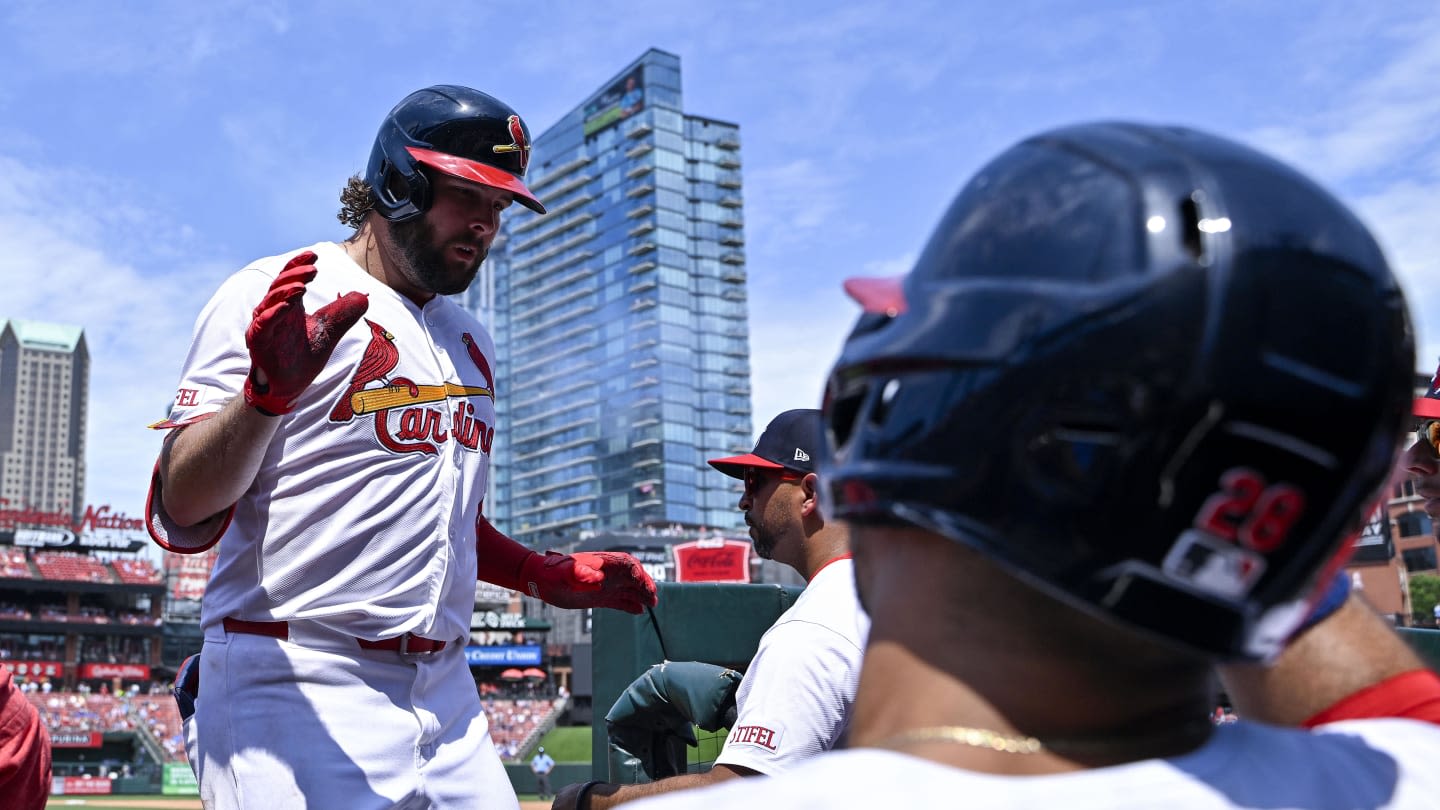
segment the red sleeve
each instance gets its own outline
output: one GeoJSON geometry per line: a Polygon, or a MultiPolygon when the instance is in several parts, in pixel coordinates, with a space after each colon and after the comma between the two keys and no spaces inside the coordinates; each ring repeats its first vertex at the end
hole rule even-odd
{"type": "Polygon", "coordinates": [[[522,573],[523,564],[535,552],[498,531],[483,515],[478,514],[476,524],[477,578],[512,590],[524,592],[522,573]]]}
{"type": "Polygon", "coordinates": [[[1353,693],[1307,720],[1303,725],[1308,728],[1343,720],[1389,717],[1414,719],[1440,725],[1440,676],[1427,668],[1400,674],[1353,693]]]}
{"type": "Polygon", "coordinates": [[[4,807],[19,810],[43,810],[50,792],[52,772],[50,740],[36,710],[14,685],[9,670],[0,667],[0,796],[5,797],[4,807]]]}

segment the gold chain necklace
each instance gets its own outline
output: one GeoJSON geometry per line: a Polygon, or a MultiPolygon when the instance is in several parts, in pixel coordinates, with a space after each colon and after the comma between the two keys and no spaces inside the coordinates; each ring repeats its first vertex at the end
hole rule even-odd
{"type": "Polygon", "coordinates": [[[1021,754],[1040,754],[1044,749],[1040,740],[1034,737],[1021,735],[1007,735],[987,729],[962,726],[941,726],[920,728],[897,734],[878,743],[872,747],[894,749],[908,744],[924,742],[949,742],[1006,753],[1021,754]]]}

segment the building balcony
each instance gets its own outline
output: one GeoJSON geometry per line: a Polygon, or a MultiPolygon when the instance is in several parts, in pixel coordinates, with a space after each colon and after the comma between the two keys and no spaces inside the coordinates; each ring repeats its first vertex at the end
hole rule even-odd
{"type": "Polygon", "coordinates": [[[721,197],[717,202],[720,206],[728,208],[740,208],[743,204],[743,200],[739,196],[731,195],[726,195],[721,197]]]}
{"type": "Polygon", "coordinates": [[[627,294],[635,294],[642,293],[657,287],[657,282],[652,278],[648,278],[638,282],[627,289],[627,294]]]}
{"type": "Polygon", "coordinates": [[[745,254],[741,251],[729,251],[722,254],[719,258],[720,261],[727,264],[743,264],[745,261],[745,254]]]}
{"type": "Polygon", "coordinates": [[[657,306],[657,301],[652,298],[643,298],[632,302],[629,308],[631,312],[637,312],[657,306]]]}
{"type": "Polygon", "coordinates": [[[569,179],[543,194],[538,194],[540,200],[548,209],[552,201],[557,200],[565,194],[583,186],[594,180],[596,176],[588,174],[580,174],[569,179]]]}
{"type": "Polygon", "coordinates": [[[654,206],[648,202],[644,202],[628,210],[625,217],[630,218],[636,218],[650,213],[655,210],[654,206]]]}
{"type": "Polygon", "coordinates": [[[642,141],[632,146],[625,151],[625,156],[630,159],[634,159],[646,154],[654,149],[653,143],[646,141],[642,141]]]}
{"type": "Polygon", "coordinates": [[[743,246],[745,241],[743,235],[738,232],[730,232],[722,235],[719,239],[720,244],[727,246],[743,246]]]}
{"type": "Polygon", "coordinates": [[[743,288],[730,288],[722,291],[720,295],[721,298],[728,301],[743,301],[747,299],[747,294],[743,288]]]}
{"type": "Polygon", "coordinates": [[[625,174],[626,177],[631,179],[639,177],[654,171],[654,166],[647,163],[641,163],[629,169],[625,174]]]}
{"type": "Polygon", "coordinates": [[[647,376],[637,381],[630,386],[633,389],[637,389],[649,387],[660,384],[659,378],[654,376],[647,376]]]}
{"type": "Polygon", "coordinates": [[[739,158],[733,154],[728,154],[721,157],[716,161],[716,165],[725,169],[738,169],[741,165],[739,158]]]}
{"type": "Polygon", "coordinates": [[[539,194],[541,189],[550,185],[592,162],[594,158],[588,155],[581,155],[548,171],[528,184],[532,192],[539,194]]]}
{"type": "Polygon", "coordinates": [[[652,270],[658,266],[656,262],[650,259],[645,259],[634,264],[629,267],[627,272],[630,274],[640,274],[652,270]]]}
{"type": "Polygon", "coordinates": [[[637,224],[626,233],[631,237],[636,237],[655,230],[657,224],[652,220],[644,220],[637,224]]]}
{"type": "Polygon", "coordinates": [[[560,312],[545,320],[530,326],[512,332],[511,338],[520,340],[581,317],[596,310],[596,305],[588,304],[560,312]]]}
{"type": "Polygon", "coordinates": [[[568,198],[561,204],[551,207],[547,206],[547,214],[543,216],[536,216],[522,221],[510,229],[516,237],[541,225],[547,225],[552,223],[556,217],[594,200],[595,196],[589,193],[583,193],[568,198]]]}
{"type": "Polygon", "coordinates": [[[750,370],[748,366],[738,364],[725,367],[723,371],[725,375],[740,377],[748,377],[750,370]]]}
{"type": "Polygon", "coordinates": [[[727,134],[719,137],[713,144],[720,149],[730,151],[738,150],[740,146],[740,141],[737,135],[727,134]]]}
{"type": "Polygon", "coordinates": [[[733,215],[722,218],[718,223],[721,227],[731,229],[739,229],[744,227],[744,221],[742,217],[733,215]]]}
{"type": "Polygon", "coordinates": [[[655,188],[652,183],[646,182],[632,188],[626,192],[626,196],[630,198],[635,198],[647,195],[653,192],[655,188]]]}
{"type": "Polygon", "coordinates": [[[737,189],[742,187],[741,176],[737,173],[726,173],[719,175],[716,179],[716,184],[722,188],[731,189],[737,189]]]}
{"type": "Polygon", "coordinates": [[[636,256],[656,249],[658,246],[656,242],[652,240],[644,240],[634,245],[628,249],[627,254],[631,256],[636,256]]]}
{"type": "Polygon", "coordinates": [[[512,310],[525,302],[589,277],[595,273],[594,268],[586,267],[556,280],[540,286],[533,290],[520,295],[513,296],[510,303],[512,310]]]}
{"type": "MultiPolygon", "coordinates": [[[[595,255],[593,251],[587,250],[579,250],[570,255],[559,259],[553,262],[535,267],[528,272],[516,272],[512,266],[512,284],[517,287],[535,283],[542,279],[590,259],[595,255]]],[[[595,267],[588,267],[588,272],[595,272],[595,267]]]]}
{"type": "Polygon", "coordinates": [[[631,409],[650,406],[660,404],[660,399],[656,396],[651,395],[647,396],[643,396],[630,405],[631,409]]]}
{"type": "Polygon", "coordinates": [[[641,120],[637,122],[628,128],[625,133],[625,137],[631,139],[637,139],[653,131],[653,126],[650,122],[641,120]]]}
{"type": "Polygon", "coordinates": [[[658,458],[644,458],[633,462],[631,466],[633,468],[640,468],[662,464],[662,460],[658,458]]]}
{"type": "Polygon", "coordinates": [[[558,236],[571,228],[576,227],[596,218],[596,214],[589,210],[580,212],[571,217],[557,221],[552,213],[546,220],[555,226],[542,231],[535,233],[524,240],[518,242],[511,247],[512,253],[527,250],[538,245],[544,241],[558,236]]]}
{"type": "Polygon", "coordinates": [[[628,325],[627,329],[631,331],[638,331],[653,327],[658,326],[658,319],[653,317],[636,320],[628,325]]]}
{"type": "Polygon", "coordinates": [[[582,244],[594,237],[594,232],[584,232],[572,236],[534,255],[521,260],[512,261],[511,272],[518,272],[536,265],[565,251],[582,244]]]}
{"type": "Polygon", "coordinates": [[[729,282],[742,282],[746,281],[747,275],[745,270],[735,265],[730,265],[721,270],[720,278],[724,281],[729,282]]]}

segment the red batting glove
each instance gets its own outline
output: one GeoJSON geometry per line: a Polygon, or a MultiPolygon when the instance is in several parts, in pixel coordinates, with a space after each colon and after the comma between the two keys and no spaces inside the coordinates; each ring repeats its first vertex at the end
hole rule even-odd
{"type": "Polygon", "coordinates": [[[616,552],[579,552],[569,555],[551,551],[542,556],[533,552],[521,565],[521,579],[526,592],[552,605],[563,608],[612,608],[634,614],[642,613],[645,607],[655,605],[657,600],[655,583],[631,554],[616,552]]]}
{"type": "Polygon", "coordinates": [[[291,412],[295,402],[326,364],[341,336],[357,322],[368,308],[368,296],[357,292],[348,293],[307,316],[302,301],[306,286],[316,275],[316,254],[308,250],[292,258],[274,280],[261,303],[256,307],[245,337],[251,355],[252,367],[243,390],[245,402],[269,417],[291,412]],[[265,377],[263,383],[257,380],[257,372],[265,377]]]}

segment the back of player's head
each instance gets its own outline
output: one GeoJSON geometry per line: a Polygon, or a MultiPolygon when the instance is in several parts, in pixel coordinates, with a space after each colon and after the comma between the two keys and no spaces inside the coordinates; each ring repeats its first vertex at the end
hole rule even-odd
{"type": "Polygon", "coordinates": [[[545,208],[523,182],[531,147],[528,127],[511,107],[483,92],[456,85],[436,85],[411,93],[391,110],[378,131],[364,178],[376,197],[375,209],[390,221],[405,221],[421,215],[433,201],[429,181],[419,167],[423,165],[460,178],[512,192],[516,201],[541,214],[545,208]]]}
{"type": "Polygon", "coordinates": [[[1388,474],[1410,404],[1413,350],[1405,303],[1377,243],[1350,211],[1300,173],[1246,146],[1193,130],[1102,122],[1052,131],[1020,142],[983,168],[951,203],[912,271],[900,281],[855,280],[846,287],[866,306],[829,378],[824,409],[829,449],[820,471],[833,516],[857,522],[901,522],[923,527],[971,546],[1026,581],[1078,606],[1210,654],[1234,659],[1273,656],[1304,615],[1320,573],[1338,564],[1343,545],[1388,474]]]}

